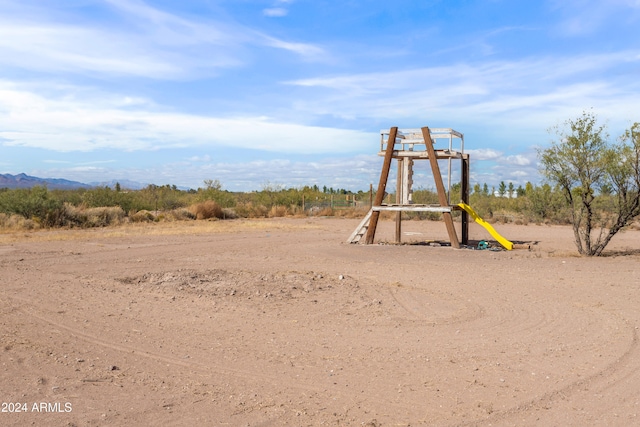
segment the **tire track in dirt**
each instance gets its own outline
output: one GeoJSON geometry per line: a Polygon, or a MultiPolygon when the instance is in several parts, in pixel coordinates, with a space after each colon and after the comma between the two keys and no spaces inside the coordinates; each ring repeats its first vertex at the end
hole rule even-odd
{"type": "MultiPolygon", "coordinates": [[[[637,331],[615,313],[603,309],[596,305],[589,305],[576,302],[569,304],[565,301],[538,301],[527,299],[512,301],[494,301],[487,306],[449,297],[443,298],[426,289],[395,285],[387,291],[411,320],[422,320],[437,327],[463,323],[459,333],[449,341],[462,341],[472,346],[482,340],[499,339],[503,342],[516,343],[535,342],[550,346],[558,341],[569,348],[568,352],[585,351],[595,345],[605,348],[615,343],[628,342],[621,353],[607,355],[612,361],[592,372],[585,378],[581,378],[527,400],[527,395],[523,402],[504,410],[493,412],[492,416],[459,423],[453,422],[446,425],[464,426],[513,421],[533,410],[548,409],[561,400],[571,400],[570,396],[586,388],[610,389],[626,378],[623,371],[640,372],[640,351],[637,331]],[[436,313],[429,306],[441,304],[450,310],[436,313]]],[[[539,366],[527,362],[526,358],[520,362],[538,370],[539,366]]],[[[569,373],[572,365],[564,365],[561,372],[569,373]]]]}
{"type": "Polygon", "coordinates": [[[430,324],[449,324],[470,322],[483,316],[483,310],[481,306],[467,301],[463,301],[462,298],[444,297],[428,290],[397,284],[392,284],[392,288],[387,290],[395,302],[412,318],[416,320],[421,320],[430,324]]]}
{"type": "Polygon", "coordinates": [[[386,291],[405,313],[407,319],[423,321],[428,324],[444,326],[445,325],[464,324],[464,331],[468,334],[478,333],[486,337],[522,334],[531,331],[538,333],[558,331],[559,326],[566,325],[558,315],[562,312],[554,306],[552,311],[548,305],[544,310],[532,310],[529,306],[517,307],[505,302],[501,305],[485,305],[471,301],[467,298],[450,295],[444,296],[430,290],[394,283],[389,285],[379,285],[386,287],[386,291]]]}
{"type": "MultiPolygon", "coordinates": [[[[81,340],[109,349],[172,365],[209,373],[214,372],[252,382],[257,380],[271,384],[281,383],[282,378],[274,375],[268,375],[263,372],[256,371],[225,368],[158,354],[137,349],[133,347],[115,343],[105,340],[61,323],[40,314],[45,311],[43,307],[38,307],[29,300],[11,295],[4,300],[8,302],[16,300],[30,308],[13,305],[13,312],[17,312],[43,323],[56,327],[81,340]]],[[[356,399],[353,394],[342,392],[338,390],[328,390],[319,385],[297,382],[287,382],[286,389],[297,389],[303,392],[310,392],[320,394],[328,394],[334,398],[338,397],[346,402],[351,402],[353,407],[357,407],[362,402],[356,399]]],[[[410,404],[405,405],[369,396],[366,401],[372,401],[381,406],[392,406],[401,411],[408,413],[414,408],[410,404]]]]}
{"type": "Polygon", "coordinates": [[[628,370],[634,373],[640,372],[640,350],[637,329],[630,325],[626,326],[630,336],[630,342],[625,351],[613,362],[603,368],[583,379],[578,380],[558,389],[550,391],[516,406],[503,411],[497,411],[488,417],[468,422],[452,424],[459,427],[476,425],[480,423],[489,425],[502,422],[507,422],[511,425],[516,417],[522,418],[523,414],[539,409],[550,409],[558,401],[568,401],[568,397],[575,394],[582,389],[600,386],[602,391],[614,386],[625,378],[624,371],[628,370]]]}

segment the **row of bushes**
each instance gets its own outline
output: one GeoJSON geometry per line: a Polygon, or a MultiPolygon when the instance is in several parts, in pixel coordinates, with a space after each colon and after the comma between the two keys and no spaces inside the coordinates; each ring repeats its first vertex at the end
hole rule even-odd
{"type": "MultiPolygon", "coordinates": [[[[248,218],[257,218],[312,215],[336,215],[358,217],[363,215],[362,211],[368,209],[372,195],[368,193],[353,193],[329,194],[310,187],[304,187],[300,189],[267,187],[258,192],[234,193],[223,190],[218,182],[209,181],[207,187],[183,192],[174,186],[152,186],[136,191],[121,191],[106,187],[76,190],[49,190],[44,187],[35,187],[30,189],[0,190],[0,228],[99,227],[129,222],[248,218]],[[339,202],[352,205],[350,209],[338,209],[339,202]]],[[[470,203],[480,216],[491,222],[542,223],[570,223],[570,213],[564,205],[561,195],[548,185],[536,186],[528,184],[518,198],[496,197],[484,191],[474,191],[470,196],[470,203]]],[[[436,204],[438,199],[434,191],[419,188],[413,192],[413,203],[436,204]]],[[[437,213],[406,213],[402,215],[408,219],[428,219],[439,220],[441,215],[437,213]]],[[[453,186],[451,196],[452,204],[459,199],[459,186],[453,186]]],[[[394,201],[394,195],[389,195],[387,201],[394,201]]]]}

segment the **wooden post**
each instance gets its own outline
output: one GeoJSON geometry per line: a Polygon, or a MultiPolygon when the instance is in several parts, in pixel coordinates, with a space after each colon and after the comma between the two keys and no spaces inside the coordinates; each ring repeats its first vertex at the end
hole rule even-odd
{"type": "MultiPolygon", "coordinates": [[[[428,152],[428,156],[432,170],[440,204],[442,206],[449,206],[446,192],[443,183],[435,151],[431,137],[430,131],[428,127],[421,128],[425,144],[428,152]]],[[[453,222],[452,216],[450,212],[443,212],[443,217],[447,230],[452,247],[458,249],[460,248],[460,244],[458,240],[453,222]]]]}
{"type": "MultiPolygon", "coordinates": [[[[398,128],[393,126],[390,130],[382,170],[376,195],[372,207],[381,206],[383,201],[391,164],[398,128]]],[[[379,217],[380,213],[379,211],[373,211],[370,219],[365,242],[367,244],[371,244],[373,243],[379,217]]]]}
{"type": "MultiPolygon", "coordinates": [[[[469,155],[466,154],[462,154],[461,163],[461,194],[462,202],[469,205],[469,168],[470,162],[469,155]]],[[[467,212],[463,210],[461,214],[462,238],[462,244],[468,245],[469,236],[468,235],[469,224],[467,212]]]]}
{"type": "MultiPolygon", "coordinates": [[[[404,162],[409,160],[398,159],[397,164],[397,171],[396,194],[396,204],[401,205],[403,202],[403,172],[404,162]]],[[[401,216],[402,212],[398,211],[396,214],[396,223],[395,238],[395,242],[399,244],[401,241],[402,218],[401,216]]]]}

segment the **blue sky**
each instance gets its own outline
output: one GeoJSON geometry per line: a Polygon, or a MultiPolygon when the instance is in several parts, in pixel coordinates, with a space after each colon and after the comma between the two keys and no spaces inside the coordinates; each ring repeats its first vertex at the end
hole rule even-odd
{"type": "MultiPolygon", "coordinates": [[[[640,0],[437,1],[261,0],[46,0],[0,0],[0,173],[18,173],[90,182],[116,179],[197,188],[206,179],[219,179],[225,189],[247,191],[274,184],[289,187],[315,185],[356,190],[376,184],[380,172],[379,131],[391,127],[451,127],[465,134],[465,147],[471,155],[471,183],[539,182],[535,150],[550,143],[549,128],[592,108],[614,138],[640,118],[640,0]]],[[[431,187],[430,182],[415,182],[416,186],[431,187]]]]}

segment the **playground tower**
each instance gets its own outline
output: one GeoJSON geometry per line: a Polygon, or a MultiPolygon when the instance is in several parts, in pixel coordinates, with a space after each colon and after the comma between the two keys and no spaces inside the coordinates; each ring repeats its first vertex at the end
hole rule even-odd
{"type": "Polygon", "coordinates": [[[464,152],[464,135],[450,128],[399,129],[393,126],[389,131],[382,130],[379,155],[384,157],[380,179],[374,201],[370,210],[347,241],[351,243],[359,243],[364,236],[364,244],[373,244],[380,212],[385,211],[396,211],[396,242],[401,243],[402,211],[441,212],[452,247],[460,249],[460,243],[468,245],[468,214],[458,206],[457,202],[453,204],[449,199],[453,161],[460,161],[461,198],[463,203],[468,204],[469,198],[469,155],[464,152]],[[439,203],[434,205],[414,204],[412,198],[413,174],[414,169],[420,160],[428,160],[435,184],[439,203]],[[397,161],[396,199],[394,204],[383,203],[387,183],[393,160],[397,161]],[[462,210],[461,243],[456,233],[451,212],[455,210],[462,210]],[[439,163],[445,163],[447,170],[447,189],[444,185],[439,163]]]}

